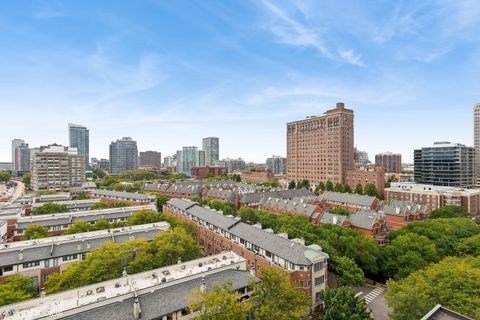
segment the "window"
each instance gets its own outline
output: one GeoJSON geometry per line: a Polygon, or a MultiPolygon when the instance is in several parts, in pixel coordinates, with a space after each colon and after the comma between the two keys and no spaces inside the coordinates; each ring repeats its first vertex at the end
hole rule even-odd
{"type": "Polygon", "coordinates": [[[74,254],[72,255],[63,256],[62,258],[62,261],[69,261],[77,259],[77,254],[74,254]]]}
{"type": "Polygon", "coordinates": [[[13,266],[7,266],[3,267],[3,272],[9,272],[13,271],[13,266]]]}
{"type": "Polygon", "coordinates": [[[24,263],[23,266],[24,269],[38,266],[40,265],[40,261],[34,261],[32,262],[24,263]]]}
{"type": "Polygon", "coordinates": [[[323,284],[324,282],[324,275],[321,276],[316,278],[315,279],[315,286],[318,286],[323,284]]]}
{"type": "Polygon", "coordinates": [[[304,286],[304,281],[302,280],[299,281],[299,286],[303,288],[304,286]]]}
{"type": "Polygon", "coordinates": [[[315,301],[316,303],[320,303],[322,299],[321,298],[321,292],[317,292],[315,295],[315,301]]]}
{"type": "Polygon", "coordinates": [[[321,262],[315,263],[314,266],[314,272],[318,272],[323,270],[324,268],[323,261],[321,262]]]}

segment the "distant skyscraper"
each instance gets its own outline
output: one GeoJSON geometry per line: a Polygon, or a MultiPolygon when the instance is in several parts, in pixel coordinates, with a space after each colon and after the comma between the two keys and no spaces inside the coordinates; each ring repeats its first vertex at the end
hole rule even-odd
{"type": "Polygon", "coordinates": [[[176,155],[176,161],[175,159],[176,167],[176,172],[179,173],[184,173],[183,166],[183,157],[182,150],[177,150],[176,155]]]}
{"type": "Polygon", "coordinates": [[[355,164],[364,165],[368,164],[370,162],[368,157],[368,153],[365,151],[361,151],[356,148],[355,149],[354,157],[355,161],[355,164]]]}
{"type": "Polygon", "coordinates": [[[346,179],[346,171],[354,169],[354,110],[346,109],[343,103],[338,102],[335,109],[326,111],[323,116],[319,117],[315,116],[308,117],[304,120],[287,123],[287,179],[297,181],[305,179],[315,184],[329,180],[335,183],[345,183],[346,179]]]}
{"type": "Polygon", "coordinates": [[[43,146],[38,149],[33,149],[31,157],[31,186],[33,191],[47,191],[45,190],[65,191],[72,187],[79,187],[85,178],[84,156],[78,154],[76,149],[54,144],[55,145],[43,146]]]}
{"type": "Polygon", "coordinates": [[[16,160],[16,153],[15,149],[22,144],[26,143],[25,142],[24,140],[18,139],[13,139],[12,142],[12,150],[11,148],[12,156],[12,166],[11,170],[13,171],[17,171],[18,169],[16,166],[17,161],[16,160]]]}
{"type": "Polygon", "coordinates": [[[475,170],[476,182],[476,186],[480,186],[480,103],[474,106],[474,137],[475,159],[475,170]]]}
{"type": "Polygon", "coordinates": [[[205,166],[206,164],[206,151],[204,150],[198,150],[197,160],[195,166],[205,166]]]}
{"type": "Polygon", "coordinates": [[[205,152],[205,165],[210,166],[214,165],[215,161],[219,161],[219,138],[217,137],[207,137],[202,139],[202,148],[205,152]]]}
{"type": "MultiPolygon", "coordinates": [[[[194,166],[198,165],[199,161],[198,156],[199,158],[199,155],[198,148],[194,146],[186,146],[182,148],[182,154],[181,152],[182,160],[182,171],[179,171],[184,173],[189,176],[191,175],[191,168],[194,166]]],[[[178,158],[177,160],[177,165],[178,163],[178,158]]]]}
{"type": "Polygon", "coordinates": [[[432,147],[425,147],[420,149],[414,150],[414,178],[415,182],[419,183],[443,186],[469,188],[473,187],[475,183],[474,166],[474,157],[475,151],[473,147],[468,147],[464,145],[447,142],[435,142],[432,147]]]}
{"type": "Polygon", "coordinates": [[[274,175],[274,176],[285,175],[286,171],[287,163],[287,158],[279,156],[272,156],[271,158],[267,158],[266,163],[266,168],[272,171],[274,175]]]}
{"type": "Polygon", "coordinates": [[[20,175],[30,171],[30,151],[29,146],[27,143],[23,143],[21,144],[15,148],[15,159],[16,163],[14,164],[15,168],[15,174],[20,175]]]}
{"type": "Polygon", "coordinates": [[[239,171],[245,170],[246,166],[246,164],[244,160],[240,158],[237,159],[233,159],[227,158],[221,160],[215,161],[214,165],[218,167],[222,167],[227,168],[228,173],[230,174],[234,172],[239,171]]]}
{"type": "Polygon", "coordinates": [[[375,165],[383,167],[386,173],[401,173],[402,169],[402,165],[401,154],[396,154],[389,152],[384,152],[386,153],[377,154],[375,157],[375,165]]]}
{"type": "Polygon", "coordinates": [[[77,149],[79,155],[83,155],[85,159],[85,170],[88,170],[90,161],[89,154],[89,130],[84,126],[70,123],[68,124],[69,140],[69,146],[77,149]]]}
{"type": "Polygon", "coordinates": [[[160,168],[161,166],[161,153],[156,151],[146,151],[144,152],[140,152],[140,167],[153,168],[160,168]]]}
{"type": "Polygon", "coordinates": [[[138,169],[138,154],[137,143],[129,137],[124,137],[121,139],[117,139],[116,142],[111,142],[110,147],[110,174],[117,174],[125,171],[138,169]]]}

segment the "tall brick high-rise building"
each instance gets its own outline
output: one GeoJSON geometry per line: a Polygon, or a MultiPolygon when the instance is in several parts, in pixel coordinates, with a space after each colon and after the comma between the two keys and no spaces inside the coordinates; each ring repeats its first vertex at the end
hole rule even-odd
{"type": "Polygon", "coordinates": [[[323,116],[312,116],[302,120],[287,123],[287,179],[297,181],[306,179],[313,183],[325,182],[329,180],[335,183],[345,183],[346,177],[346,171],[354,169],[354,115],[353,110],[345,109],[344,103],[338,102],[335,109],[326,111],[323,116]]]}

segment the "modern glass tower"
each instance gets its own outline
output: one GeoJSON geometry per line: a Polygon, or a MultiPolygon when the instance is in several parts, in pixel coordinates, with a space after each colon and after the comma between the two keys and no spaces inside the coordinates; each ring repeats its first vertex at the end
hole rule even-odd
{"type": "Polygon", "coordinates": [[[13,139],[12,142],[12,165],[11,170],[14,171],[18,171],[18,167],[15,165],[19,163],[18,162],[16,158],[16,148],[25,143],[25,141],[21,139],[13,139]]]}
{"type": "Polygon", "coordinates": [[[447,142],[435,142],[433,146],[414,150],[414,178],[416,182],[426,184],[454,187],[471,188],[475,185],[474,162],[474,156],[475,152],[473,147],[468,147],[464,145],[447,142]]]}
{"type": "MultiPolygon", "coordinates": [[[[191,169],[192,167],[197,165],[198,163],[198,156],[199,158],[198,148],[194,146],[186,146],[182,148],[181,158],[182,156],[182,171],[180,171],[186,174],[186,175],[191,176],[191,169]]],[[[178,158],[177,161],[178,163],[178,158]]]]}
{"type": "Polygon", "coordinates": [[[217,137],[207,137],[202,139],[202,148],[205,152],[205,165],[209,166],[213,166],[215,162],[219,160],[219,138],[217,137]]]}
{"type": "Polygon", "coordinates": [[[68,124],[69,138],[69,146],[77,149],[79,155],[83,155],[85,160],[85,170],[88,170],[90,161],[89,156],[89,130],[84,126],[70,123],[68,124]]]}
{"type": "Polygon", "coordinates": [[[124,137],[121,139],[117,139],[116,142],[111,142],[109,150],[110,160],[110,174],[117,174],[125,171],[138,169],[138,154],[137,143],[129,137],[124,137]]]}

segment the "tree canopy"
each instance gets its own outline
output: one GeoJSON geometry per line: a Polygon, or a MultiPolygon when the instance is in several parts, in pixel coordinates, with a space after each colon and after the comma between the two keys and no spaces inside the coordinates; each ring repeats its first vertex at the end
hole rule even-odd
{"type": "Polygon", "coordinates": [[[0,306],[6,305],[30,299],[36,297],[38,294],[38,288],[34,286],[32,280],[28,277],[22,276],[18,274],[6,278],[8,279],[4,283],[0,284],[0,306]]]}
{"type": "Polygon", "coordinates": [[[444,218],[467,217],[468,217],[468,213],[467,209],[461,206],[444,206],[444,207],[433,210],[430,213],[430,217],[431,219],[444,218]]]}
{"type": "Polygon", "coordinates": [[[48,202],[39,207],[33,208],[32,210],[32,214],[34,215],[38,215],[51,214],[68,212],[69,211],[68,207],[64,204],[56,203],[52,202],[48,202]]]}
{"type": "Polygon", "coordinates": [[[354,193],[361,195],[363,194],[363,188],[361,184],[359,182],[356,186],[354,193]]]}
{"type": "Polygon", "coordinates": [[[11,173],[8,171],[0,171],[0,182],[7,182],[9,181],[11,177],[11,173]]]}
{"type": "Polygon", "coordinates": [[[274,267],[260,268],[259,277],[260,281],[252,283],[254,290],[251,300],[254,306],[254,315],[255,319],[297,320],[308,319],[308,307],[310,303],[309,297],[293,285],[287,272],[274,267]]]}
{"type": "Polygon", "coordinates": [[[366,195],[379,198],[378,190],[377,189],[375,185],[375,184],[369,182],[365,184],[364,192],[362,192],[366,195]]]}
{"type": "Polygon", "coordinates": [[[71,263],[61,274],[54,274],[50,275],[46,285],[46,289],[47,293],[57,292],[111,279],[121,277],[124,266],[129,273],[136,273],[174,264],[179,260],[186,261],[194,259],[198,257],[200,253],[200,248],[192,237],[182,228],[174,228],[173,230],[160,233],[150,242],[144,239],[132,239],[120,244],[110,242],[106,242],[99,248],[89,252],[84,261],[71,263]]]}
{"type": "Polygon", "coordinates": [[[221,285],[213,285],[210,290],[202,292],[198,287],[192,290],[187,298],[189,302],[189,311],[199,313],[192,319],[199,320],[245,320],[252,307],[251,301],[240,302],[240,294],[232,291],[231,281],[221,285]]]}
{"type": "Polygon", "coordinates": [[[26,229],[24,234],[21,238],[21,240],[39,239],[42,238],[49,237],[50,235],[47,227],[40,226],[35,224],[30,224],[26,229]]]}
{"type": "Polygon", "coordinates": [[[372,318],[364,300],[357,297],[355,297],[355,293],[353,289],[349,287],[344,286],[337,288],[333,288],[327,287],[325,291],[322,294],[322,298],[325,304],[325,308],[323,311],[323,320],[371,320],[372,318]]]}
{"type": "Polygon", "coordinates": [[[413,273],[405,279],[398,281],[391,280],[387,282],[387,287],[386,300],[388,304],[393,310],[391,314],[392,320],[401,320],[420,319],[431,309],[437,304],[444,306],[474,319],[480,319],[480,268],[480,257],[468,257],[448,257],[439,262],[419,271],[413,273]]]}

